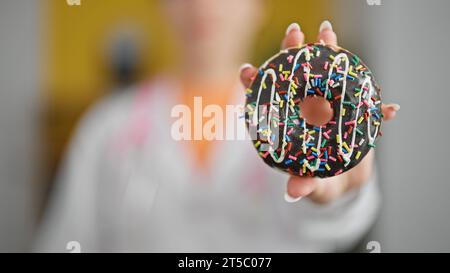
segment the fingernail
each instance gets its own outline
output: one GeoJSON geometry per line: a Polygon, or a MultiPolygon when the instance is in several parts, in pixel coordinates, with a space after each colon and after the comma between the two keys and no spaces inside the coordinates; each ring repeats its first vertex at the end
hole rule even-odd
{"type": "Polygon", "coordinates": [[[321,24],[319,28],[319,32],[321,32],[326,29],[333,30],[331,23],[327,20],[324,20],[321,24]]]}
{"type": "Polygon", "coordinates": [[[300,196],[296,198],[292,197],[286,192],[285,193],[284,198],[286,202],[290,203],[294,203],[299,201],[302,197],[303,196],[300,196]]]}
{"type": "Polygon", "coordinates": [[[240,73],[241,72],[245,69],[253,67],[252,66],[252,65],[248,63],[244,63],[244,65],[243,63],[239,69],[240,73]]]}
{"type": "Polygon", "coordinates": [[[390,104],[390,105],[395,111],[399,111],[400,109],[400,105],[398,104],[390,104]]]}
{"type": "Polygon", "coordinates": [[[292,23],[287,27],[285,35],[288,35],[291,31],[295,29],[296,30],[301,31],[300,25],[297,23],[292,23]]]}

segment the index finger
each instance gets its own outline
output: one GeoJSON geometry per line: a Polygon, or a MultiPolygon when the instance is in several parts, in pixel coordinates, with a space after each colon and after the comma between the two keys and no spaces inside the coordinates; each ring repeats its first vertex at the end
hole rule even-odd
{"type": "Polygon", "coordinates": [[[300,25],[297,23],[292,23],[287,27],[286,31],[285,36],[282,41],[281,45],[281,49],[283,50],[290,47],[297,47],[301,46],[304,42],[304,38],[305,38],[304,34],[301,30],[300,25]]]}
{"type": "Polygon", "coordinates": [[[335,32],[333,30],[331,23],[327,20],[326,20],[322,22],[319,28],[318,41],[328,45],[337,46],[337,36],[335,32]]]}
{"type": "Polygon", "coordinates": [[[285,200],[290,203],[291,203],[295,202],[299,200],[303,197],[308,195],[314,191],[317,186],[318,179],[317,178],[309,177],[303,177],[291,176],[288,181],[287,185],[287,189],[285,195],[285,200]]]}
{"type": "Polygon", "coordinates": [[[257,73],[258,69],[252,65],[247,63],[245,64],[243,64],[240,69],[240,78],[241,82],[245,88],[249,88],[251,84],[253,77],[255,77],[257,73]]]}

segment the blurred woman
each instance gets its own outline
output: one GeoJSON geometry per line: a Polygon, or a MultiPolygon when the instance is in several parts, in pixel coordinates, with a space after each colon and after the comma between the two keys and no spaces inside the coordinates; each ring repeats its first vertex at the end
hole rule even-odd
{"type": "MultiPolygon", "coordinates": [[[[171,75],[162,75],[141,86],[106,99],[89,112],[79,127],[58,180],[52,201],[37,242],[37,251],[64,251],[68,241],[79,241],[82,251],[216,252],[231,251],[249,252],[304,251],[346,251],[359,241],[374,222],[379,204],[379,194],[373,169],[373,153],[368,154],[358,166],[340,176],[324,179],[291,177],[268,168],[258,157],[249,141],[193,140],[176,141],[171,134],[171,127],[174,121],[171,111],[175,105],[185,105],[194,110],[194,97],[202,97],[202,105],[216,105],[224,109],[227,104],[244,104],[243,86],[248,86],[257,69],[248,63],[238,68],[249,54],[249,41],[253,41],[264,11],[259,0],[240,1],[168,0],[163,5],[180,43],[180,64],[171,75]]],[[[304,43],[304,35],[296,22],[287,28],[281,48],[297,46],[304,43]]],[[[319,28],[318,39],[328,44],[337,44],[337,39],[330,23],[326,20],[319,28]]],[[[393,118],[398,108],[395,104],[382,107],[386,119],[393,118]]]]}

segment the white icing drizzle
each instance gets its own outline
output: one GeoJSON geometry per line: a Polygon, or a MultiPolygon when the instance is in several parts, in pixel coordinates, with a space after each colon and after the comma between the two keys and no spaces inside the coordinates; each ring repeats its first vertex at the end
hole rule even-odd
{"type": "MultiPolygon", "coordinates": [[[[306,135],[307,131],[306,126],[306,118],[303,118],[303,135],[302,150],[305,155],[306,153],[306,146],[308,142],[309,144],[309,139],[316,140],[311,136],[310,135],[308,141],[306,141],[306,135]]],[[[309,165],[309,161],[305,156],[304,162],[305,166],[313,172],[319,168],[320,166],[320,160],[316,160],[314,166],[309,165]]],[[[306,98],[307,94],[307,92],[311,87],[309,78],[310,74],[310,69],[308,65],[307,71],[304,72],[307,74],[305,87],[304,90],[304,97],[302,98],[306,98]]],[[[322,140],[322,129],[320,126],[319,133],[319,137],[317,143],[316,150],[319,150],[322,140]]]]}
{"type": "MultiPolygon", "coordinates": [[[[356,132],[357,122],[359,117],[360,111],[360,107],[357,107],[356,113],[354,121],[354,127],[352,135],[352,139],[349,153],[345,154],[343,153],[341,143],[339,146],[342,153],[346,162],[345,167],[350,161],[350,159],[354,151],[355,142],[356,138],[356,132]]],[[[362,90],[368,83],[370,89],[372,86],[370,77],[366,76],[363,81],[361,87],[362,90]]],[[[339,133],[341,137],[342,135],[341,126],[342,120],[342,116],[343,96],[341,99],[341,105],[339,127],[339,133]]],[[[359,95],[358,105],[359,105],[362,99],[362,94],[359,95]]]]}
{"type": "MultiPolygon", "coordinates": [[[[370,76],[366,76],[366,80],[367,78],[369,83],[369,87],[368,104],[369,104],[368,109],[369,116],[367,122],[367,131],[369,142],[369,144],[373,144],[375,142],[375,138],[377,135],[379,130],[379,126],[381,125],[376,125],[376,127],[375,132],[373,136],[371,135],[370,130],[371,123],[370,121],[372,116],[371,113],[371,109],[374,105],[374,104],[371,98],[372,98],[373,93],[374,89],[372,84],[370,76]]],[[[361,88],[362,88],[365,86],[363,85],[361,88]]]]}
{"type": "MultiPolygon", "coordinates": [[[[271,132],[271,127],[272,111],[276,79],[277,79],[275,71],[272,69],[267,69],[264,73],[259,87],[255,109],[253,116],[253,124],[257,124],[258,110],[259,106],[259,102],[263,84],[268,74],[272,74],[272,84],[270,102],[268,121],[267,120],[269,132],[271,132]]],[[[285,148],[287,144],[286,137],[287,127],[287,123],[289,116],[289,110],[288,101],[286,101],[285,109],[285,115],[283,133],[281,139],[282,144],[281,147],[281,152],[277,159],[274,153],[275,151],[271,144],[269,148],[269,153],[275,162],[279,163],[283,161],[285,156],[285,148]]],[[[293,62],[290,75],[293,75],[294,70],[301,55],[307,52],[309,58],[309,50],[305,47],[297,52],[293,62]]],[[[290,76],[289,83],[287,94],[287,98],[290,99],[291,95],[291,87],[294,80],[290,76]]],[[[265,67],[269,63],[271,59],[264,64],[265,67]]],[[[309,77],[309,68],[307,68],[307,73],[309,77]]],[[[305,94],[306,92],[307,88],[308,83],[305,87],[305,94]]],[[[306,124],[306,122],[303,123],[306,124]]],[[[305,130],[305,124],[304,127],[305,130]]]]}
{"type": "Polygon", "coordinates": [[[259,104],[262,88],[268,74],[271,74],[272,76],[271,96],[270,104],[272,107],[274,92],[275,94],[275,83],[277,79],[277,77],[276,72],[272,69],[268,69],[266,70],[265,70],[263,75],[261,81],[259,88],[257,97],[256,104],[253,116],[253,123],[255,126],[258,125],[258,116],[259,104]]]}
{"type": "MultiPolygon", "coordinates": [[[[338,130],[339,141],[338,142],[339,153],[343,156],[343,158],[346,162],[348,164],[350,156],[345,154],[342,149],[342,114],[344,106],[343,101],[344,103],[345,95],[346,91],[347,77],[349,70],[349,60],[347,54],[343,53],[339,53],[339,54],[335,56],[333,62],[330,66],[328,73],[327,83],[326,85],[326,89],[324,93],[327,94],[329,90],[329,85],[328,83],[330,79],[333,72],[334,67],[339,63],[339,65],[342,59],[345,61],[345,68],[343,74],[342,88],[341,95],[339,115],[338,130]]],[[[351,147],[351,154],[353,151],[354,142],[352,142],[351,147]]],[[[356,118],[357,118],[359,111],[358,107],[356,118]]],[[[361,100],[361,95],[360,98],[361,100]]]]}
{"type": "MultiPolygon", "coordinates": [[[[343,72],[343,76],[341,97],[340,106],[338,128],[339,141],[338,142],[339,153],[343,158],[346,166],[350,163],[350,159],[354,151],[356,136],[357,121],[358,121],[360,111],[360,107],[357,107],[356,113],[353,126],[354,126],[351,143],[349,147],[350,149],[346,154],[342,149],[342,122],[343,116],[342,114],[344,106],[344,102],[346,91],[347,77],[349,70],[349,59],[346,53],[341,53],[336,55],[334,60],[329,70],[328,75],[326,87],[326,91],[324,93],[325,97],[329,89],[328,81],[331,77],[335,65],[340,63],[342,59],[345,61],[345,68],[343,72]]],[[[371,99],[373,92],[373,87],[370,76],[366,75],[361,85],[361,91],[363,93],[364,87],[368,86],[369,92],[368,100],[369,106],[368,105],[369,116],[367,120],[368,137],[370,145],[374,143],[375,137],[372,137],[370,133],[370,120],[371,122],[370,108],[373,103],[371,99]]],[[[362,99],[363,95],[360,94],[358,104],[359,105],[362,99]]],[[[379,125],[377,125],[376,130],[374,136],[378,134],[379,125]]]]}
{"type": "Polygon", "coordinates": [[[255,109],[253,116],[253,124],[258,125],[258,118],[259,102],[262,90],[262,86],[266,79],[269,74],[272,76],[271,92],[270,99],[269,112],[267,121],[268,131],[268,141],[270,145],[269,148],[269,153],[275,162],[279,163],[283,161],[285,152],[284,149],[287,144],[284,137],[286,133],[287,126],[285,125],[284,127],[282,147],[282,151],[279,157],[280,158],[276,158],[274,154],[274,150],[271,141],[270,137],[272,134],[272,111],[275,92],[275,83],[277,79],[276,73],[274,69],[268,69],[264,71],[259,88],[258,93],[255,109]]]}

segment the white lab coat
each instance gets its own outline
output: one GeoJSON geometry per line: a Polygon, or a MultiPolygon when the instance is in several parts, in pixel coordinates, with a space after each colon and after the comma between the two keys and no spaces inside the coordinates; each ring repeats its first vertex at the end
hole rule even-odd
{"type": "MultiPolygon", "coordinates": [[[[267,252],[342,251],[352,246],[366,233],[375,220],[380,202],[379,190],[374,176],[361,188],[347,194],[331,204],[317,205],[305,198],[296,203],[286,203],[283,197],[286,187],[287,175],[267,167],[258,156],[250,141],[224,141],[214,146],[211,162],[213,167],[209,173],[198,172],[190,161],[189,146],[182,141],[174,141],[170,134],[173,119],[170,114],[178,88],[171,80],[159,79],[144,87],[136,88],[108,97],[96,106],[82,119],[52,193],[50,205],[46,213],[35,244],[35,251],[66,252],[66,244],[70,241],[80,242],[82,252],[100,251],[193,252],[267,252]]],[[[236,95],[238,103],[244,104],[244,94],[239,90],[236,95]]]]}

